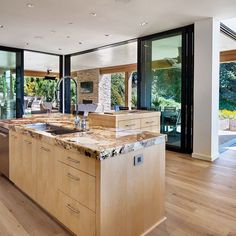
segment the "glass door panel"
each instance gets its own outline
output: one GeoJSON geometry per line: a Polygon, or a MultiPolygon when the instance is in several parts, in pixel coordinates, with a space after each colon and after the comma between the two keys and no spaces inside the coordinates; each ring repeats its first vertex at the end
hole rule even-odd
{"type": "Polygon", "coordinates": [[[153,35],[143,37],[138,40],[138,107],[141,109],[155,110],[161,112],[161,133],[167,134],[167,149],[189,153],[192,153],[193,111],[193,47],[194,43],[193,40],[194,36],[193,25],[153,35]]]}
{"type": "Polygon", "coordinates": [[[180,148],[181,144],[181,108],[182,74],[182,33],[173,36],[161,38],[144,40],[142,43],[142,49],[145,59],[144,66],[142,72],[142,78],[145,78],[146,98],[146,105],[148,109],[156,110],[161,112],[161,133],[167,134],[168,138],[167,144],[173,146],[180,148]]]}
{"type": "Polygon", "coordinates": [[[2,51],[0,49],[0,119],[6,119],[15,118],[16,116],[16,53],[14,52],[2,51]]]}

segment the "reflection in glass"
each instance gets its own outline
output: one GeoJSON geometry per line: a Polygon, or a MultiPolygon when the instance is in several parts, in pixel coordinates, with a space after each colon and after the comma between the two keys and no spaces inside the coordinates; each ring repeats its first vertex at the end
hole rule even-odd
{"type": "Polygon", "coordinates": [[[167,144],[172,146],[181,147],[181,93],[182,63],[182,36],[180,33],[179,35],[171,36],[163,38],[147,40],[143,42],[143,47],[146,54],[145,77],[148,81],[147,86],[149,86],[151,93],[149,91],[150,105],[151,110],[157,110],[161,112],[161,132],[168,135],[168,139],[167,144]]]}
{"type": "Polygon", "coordinates": [[[15,84],[16,78],[16,54],[17,53],[13,52],[0,51],[0,119],[6,119],[15,118],[16,116],[16,92],[15,94],[16,88],[15,84]]]}

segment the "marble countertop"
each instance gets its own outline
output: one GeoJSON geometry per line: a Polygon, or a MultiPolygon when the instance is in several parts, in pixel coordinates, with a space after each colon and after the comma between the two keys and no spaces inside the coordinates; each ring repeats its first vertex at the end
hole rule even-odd
{"type": "Polygon", "coordinates": [[[165,142],[165,135],[138,130],[132,131],[120,131],[116,129],[110,128],[95,127],[86,132],[78,132],[70,134],[60,135],[53,135],[44,131],[36,130],[27,126],[27,124],[38,123],[49,123],[58,126],[66,127],[71,129],[75,128],[73,123],[74,117],[70,115],[56,114],[58,115],[27,117],[29,118],[11,120],[0,122],[8,126],[10,130],[13,130],[20,133],[28,135],[56,146],[62,147],[68,150],[73,150],[85,155],[85,156],[102,160],[137,150],[157,144],[165,142]]]}

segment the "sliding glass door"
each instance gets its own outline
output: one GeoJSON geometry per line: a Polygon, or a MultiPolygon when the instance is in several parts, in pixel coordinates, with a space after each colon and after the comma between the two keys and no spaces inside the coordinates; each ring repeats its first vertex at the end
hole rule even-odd
{"type": "Polygon", "coordinates": [[[15,51],[10,49],[2,51],[0,47],[0,119],[10,119],[22,116],[23,109],[22,108],[23,85],[22,68],[23,68],[22,61],[22,51],[15,51]]]}
{"type": "Polygon", "coordinates": [[[139,101],[140,108],[159,111],[161,112],[161,133],[167,134],[167,147],[170,149],[179,150],[185,152],[191,152],[192,114],[191,116],[192,104],[192,83],[193,79],[189,70],[194,68],[188,66],[192,63],[192,42],[190,48],[190,39],[186,29],[182,29],[172,32],[168,32],[163,34],[145,37],[139,40],[139,66],[138,64],[140,78],[139,87],[140,94],[139,101]]]}

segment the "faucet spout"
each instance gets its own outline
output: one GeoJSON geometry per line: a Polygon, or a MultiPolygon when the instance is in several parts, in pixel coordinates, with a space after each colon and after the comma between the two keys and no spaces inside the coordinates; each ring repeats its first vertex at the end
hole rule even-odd
{"type": "Polygon", "coordinates": [[[64,104],[65,100],[64,94],[65,95],[64,91],[65,87],[64,89],[64,83],[66,79],[70,79],[70,80],[74,81],[76,89],[76,100],[75,104],[76,112],[76,117],[78,117],[78,84],[77,82],[73,77],[69,76],[64,76],[66,77],[63,77],[58,81],[57,86],[57,91],[59,94],[60,90],[60,86],[63,81],[63,92],[62,101],[63,107],[62,112],[64,115],[65,111],[65,110],[64,106],[65,108],[64,104]]]}

